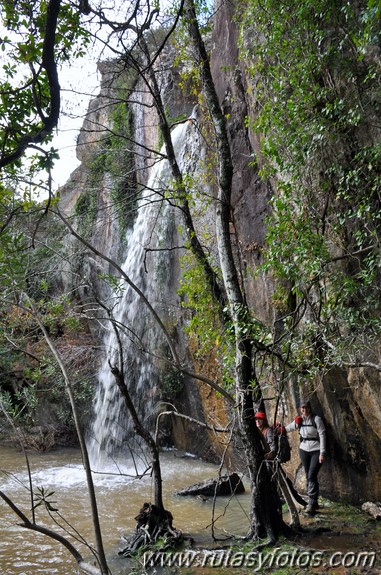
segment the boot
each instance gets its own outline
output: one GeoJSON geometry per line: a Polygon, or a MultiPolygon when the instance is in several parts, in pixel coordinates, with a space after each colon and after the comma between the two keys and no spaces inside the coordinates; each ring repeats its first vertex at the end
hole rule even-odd
{"type": "Polygon", "coordinates": [[[315,515],[316,511],[316,505],[309,503],[305,509],[305,513],[310,516],[313,517],[315,515]]]}

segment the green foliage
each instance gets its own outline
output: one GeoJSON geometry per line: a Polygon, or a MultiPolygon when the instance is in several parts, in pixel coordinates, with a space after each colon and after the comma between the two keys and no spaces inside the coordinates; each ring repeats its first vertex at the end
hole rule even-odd
{"type": "Polygon", "coordinates": [[[111,274],[107,274],[103,273],[99,274],[99,278],[103,280],[109,285],[112,290],[118,297],[122,296],[126,288],[125,283],[121,282],[120,278],[115,276],[111,274]]]}
{"type": "Polygon", "coordinates": [[[57,502],[51,499],[55,492],[46,490],[42,485],[41,487],[37,487],[35,492],[33,493],[34,501],[33,510],[43,505],[48,512],[54,512],[58,511],[56,504],[57,502]]]}
{"type": "Polygon", "coordinates": [[[218,344],[220,335],[220,326],[218,321],[216,322],[218,315],[215,303],[212,298],[205,279],[203,270],[190,253],[188,253],[182,258],[183,270],[179,292],[183,302],[183,307],[190,310],[187,332],[193,333],[199,343],[201,353],[207,353],[218,344]]]}
{"type": "MultiPolygon", "coordinates": [[[[121,230],[123,234],[134,219],[133,213],[136,206],[136,193],[137,189],[132,148],[132,144],[134,129],[134,119],[129,106],[123,101],[122,101],[114,107],[111,119],[113,124],[113,134],[110,138],[109,150],[107,154],[106,168],[113,176],[115,184],[111,192],[111,196],[118,219],[121,230]]],[[[126,88],[120,87],[121,92],[126,88]]]]}
{"type": "MultiPolygon", "coordinates": [[[[252,316],[248,307],[242,304],[237,304],[235,307],[235,315],[238,319],[238,324],[236,328],[236,332],[235,337],[238,337],[239,340],[252,339],[252,343],[267,345],[272,342],[272,337],[271,330],[262,322],[255,317],[252,316]]],[[[229,326],[229,331],[233,333],[233,325],[229,326]]],[[[228,313],[229,309],[224,311],[228,313]]]]}
{"type": "MultiPolygon", "coordinates": [[[[2,2],[0,8],[0,18],[5,29],[0,42],[2,57],[2,80],[0,88],[0,147],[2,157],[9,156],[14,152],[22,139],[41,130],[44,121],[51,112],[51,86],[47,70],[48,64],[43,54],[47,20],[47,2],[31,2],[21,1],[16,3],[12,2],[2,2]]],[[[80,24],[80,13],[77,8],[67,3],[61,3],[56,28],[49,31],[55,42],[54,62],[58,65],[71,57],[78,58],[82,56],[89,41],[89,35],[80,24]]],[[[44,142],[49,142],[53,136],[48,129],[44,135],[44,142]]],[[[39,153],[40,161],[44,163],[45,153],[39,153]]]]}
{"type": "MultiPolygon", "coordinates": [[[[19,426],[27,429],[40,423],[41,412],[48,406],[51,420],[68,427],[73,427],[73,418],[64,380],[58,366],[49,356],[45,356],[40,352],[39,362],[28,362],[27,358],[20,353],[14,353],[6,365],[1,359],[2,374],[0,381],[0,399],[2,410],[19,426]],[[17,381],[12,373],[17,368],[17,381]],[[9,372],[10,378],[6,377],[9,372]]],[[[66,362],[73,384],[73,390],[76,403],[81,412],[84,421],[90,415],[91,403],[93,395],[93,387],[91,379],[92,364],[87,358],[86,365],[75,365],[74,360],[68,358],[66,362]]],[[[29,333],[24,327],[23,340],[19,338],[21,333],[13,332],[13,340],[20,342],[27,342],[31,347],[30,337],[33,324],[29,325],[29,333]]],[[[6,351],[5,343],[0,333],[0,348],[2,354],[6,351]]],[[[73,356],[77,362],[81,360],[81,355],[73,349],[73,356]]],[[[58,330],[55,323],[49,331],[58,330]]],[[[39,343],[35,346],[41,350],[43,346],[39,343]]]]}
{"type": "MultiPolygon", "coordinates": [[[[174,36],[174,40],[176,51],[176,56],[174,61],[174,65],[180,74],[179,88],[183,90],[184,94],[188,97],[192,96],[196,102],[198,101],[200,105],[204,105],[204,96],[201,88],[200,73],[200,68],[194,58],[192,50],[192,42],[189,36],[187,16],[184,16],[178,23],[174,36]]],[[[210,3],[201,0],[194,3],[198,25],[201,34],[205,39],[212,30],[212,20],[213,8],[210,3]]],[[[176,11],[179,6],[175,6],[176,11]]]]}
{"type": "Polygon", "coordinates": [[[272,207],[272,215],[268,223],[266,261],[263,267],[266,271],[270,271],[278,278],[282,280],[290,280],[293,292],[301,295],[303,288],[318,278],[329,255],[326,244],[319,230],[319,224],[314,216],[299,198],[294,198],[292,186],[284,185],[278,188],[279,195],[273,198],[272,207]]]}
{"type": "Polygon", "coordinates": [[[12,290],[16,284],[22,289],[25,285],[26,279],[25,273],[26,265],[26,253],[25,249],[27,245],[27,241],[24,234],[19,232],[13,233],[7,230],[0,235],[0,283],[4,294],[4,290],[12,290]]]}
{"type": "Polygon", "coordinates": [[[272,212],[267,222],[268,228],[264,268],[278,282],[273,301],[283,315],[283,344],[290,351],[299,365],[313,367],[340,363],[359,352],[372,334],[381,333],[381,316],[379,239],[381,211],[380,198],[380,134],[378,129],[381,101],[379,50],[381,31],[381,13],[378,3],[370,2],[360,5],[355,2],[338,3],[334,0],[292,0],[280,3],[275,0],[251,0],[240,10],[241,54],[249,64],[252,80],[250,88],[257,101],[258,114],[248,119],[248,125],[261,135],[261,156],[253,159],[253,165],[259,166],[262,177],[276,177],[277,189],[272,200],[272,212]]]}
{"type": "Polygon", "coordinates": [[[35,390],[33,386],[25,387],[13,393],[9,391],[5,390],[0,391],[0,406],[3,413],[5,412],[11,420],[19,425],[27,423],[32,424],[34,423],[34,416],[37,405],[37,400],[35,390]]]}
{"type": "Polygon", "coordinates": [[[161,378],[161,388],[162,396],[163,400],[171,401],[179,395],[183,389],[184,385],[184,375],[176,368],[170,365],[164,372],[161,378]]]}
{"type": "Polygon", "coordinates": [[[185,329],[193,343],[195,355],[198,359],[217,358],[222,371],[225,384],[229,386],[233,383],[234,357],[234,344],[231,338],[231,333],[229,326],[226,330],[221,320],[219,307],[212,295],[202,267],[189,251],[182,257],[182,273],[180,285],[178,292],[182,299],[182,306],[187,312],[187,321],[185,329]]]}
{"type": "MultiPolygon", "coordinates": [[[[90,180],[86,194],[91,205],[91,213],[89,217],[93,223],[96,214],[96,199],[99,188],[100,178],[109,173],[112,177],[113,186],[110,193],[114,211],[117,217],[122,236],[134,220],[137,194],[137,186],[134,168],[134,117],[128,102],[129,96],[137,80],[136,75],[130,68],[127,72],[119,70],[112,87],[112,97],[114,102],[110,108],[109,119],[111,123],[111,128],[104,136],[91,162],[90,169],[90,180]]],[[[85,224],[86,233],[91,226],[90,221],[85,224]]],[[[84,206],[84,213],[88,209],[84,206]]]]}
{"type": "Polygon", "coordinates": [[[88,239],[94,231],[94,226],[96,222],[98,211],[98,199],[97,192],[92,186],[84,189],[78,198],[74,208],[74,214],[77,216],[79,225],[79,233],[86,239],[88,239]]]}
{"type": "MultiPolygon", "coordinates": [[[[81,418],[84,424],[91,414],[91,406],[94,393],[93,384],[90,378],[90,375],[86,376],[79,371],[71,371],[71,375],[73,380],[73,389],[74,397],[77,408],[81,414],[81,418]]],[[[54,407],[55,415],[60,424],[74,428],[74,423],[71,406],[66,391],[65,383],[57,372],[54,384],[49,393],[49,399],[54,407]]],[[[81,371],[86,371],[84,367],[81,371]]]]}
{"type": "Polygon", "coordinates": [[[66,424],[71,424],[71,411],[62,377],[55,363],[43,356],[48,353],[39,327],[35,320],[37,314],[52,338],[59,342],[67,338],[63,348],[69,355],[67,361],[69,371],[76,381],[75,392],[84,414],[89,408],[91,386],[88,371],[92,369],[90,361],[80,376],[73,358],[80,358],[83,351],[70,357],[71,339],[84,332],[68,294],[60,294],[57,288],[60,270],[57,257],[65,255],[61,243],[61,226],[49,217],[40,218],[45,208],[32,203],[25,206],[24,200],[17,200],[5,187],[0,203],[2,221],[7,222],[0,234],[0,284],[1,288],[0,311],[0,397],[6,413],[21,427],[28,428],[37,424],[41,413],[41,405],[51,402],[58,404],[56,417],[66,424]]]}

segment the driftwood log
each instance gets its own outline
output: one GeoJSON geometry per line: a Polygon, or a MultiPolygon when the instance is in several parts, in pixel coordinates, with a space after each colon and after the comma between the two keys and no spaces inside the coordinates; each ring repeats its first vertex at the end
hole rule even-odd
{"type": "Polygon", "coordinates": [[[176,492],[175,494],[181,496],[203,496],[207,497],[220,496],[224,496],[234,494],[240,494],[245,492],[245,488],[241,479],[237,473],[233,473],[228,475],[222,476],[216,479],[210,479],[200,483],[195,484],[182,490],[176,492]]]}
{"type": "Polygon", "coordinates": [[[153,504],[149,503],[144,503],[135,519],[137,523],[134,534],[127,540],[128,545],[118,553],[120,556],[129,557],[140,547],[154,544],[159,538],[163,538],[163,548],[174,547],[178,545],[183,540],[182,532],[173,528],[173,517],[170,512],[160,508],[153,504]]]}

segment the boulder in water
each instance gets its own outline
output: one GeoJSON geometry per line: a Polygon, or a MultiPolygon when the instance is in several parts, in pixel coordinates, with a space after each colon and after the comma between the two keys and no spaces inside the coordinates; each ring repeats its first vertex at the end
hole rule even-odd
{"type": "Polygon", "coordinates": [[[176,492],[176,495],[183,496],[197,496],[201,495],[206,496],[224,496],[233,494],[240,494],[245,492],[245,488],[241,479],[237,473],[233,473],[228,475],[222,476],[215,479],[210,479],[176,492]]]}

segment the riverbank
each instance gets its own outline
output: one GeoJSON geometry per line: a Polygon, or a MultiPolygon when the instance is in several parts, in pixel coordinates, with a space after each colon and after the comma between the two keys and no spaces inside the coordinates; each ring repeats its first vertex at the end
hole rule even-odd
{"type": "MultiPolygon", "coordinates": [[[[381,523],[357,507],[323,500],[315,518],[301,515],[302,531],[292,540],[280,540],[276,548],[263,546],[259,549],[242,540],[249,527],[248,511],[250,507],[249,491],[233,498],[221,497],[214,503],[213,498],[181,497],[175,495],[176,491],[202,480],[216,477],[219,467],[188,457],[183,459],[178,452],[162,453],[165,507],[173,513],[175,527],[183,532],[193,543],[183,550],[156,556],[153,567],[164,574],[179,575],[249,575],[257,572],[269,575],[381,575],[381,523]],[[212,533],[220,539],[213,542],[212,533]]],[[[139,481],[133,477],[133,472],[123,460],[120,469],[125,475],[94,474],[104,539],[113,575],[149,572],[152,555],[148,554],[132,560],[118,557],[118,552],[124,545],[124,537],[132,533],[135,527],[134,518],[144,501],[152,500],[153,488],[149,474],[139,481]]],[[[54,491],[55,505],[66,519],[80,531],[86,540],[92,541],[92,528],[88,510],[88,498],[80,452],[74,448],[41,453],[31,453],[29,459],[34,485],[54,491]]],[[[18,526],[18,518],[4,505],[2,509],[0,571],[9,575],[23,575],[26,567],[41,575],[51,575],[53,568],[56,575],[66,575],[73,570],[73,558],[61,547],[18,526]]],[[[26,486],[28,482],[24,456],[19,449],[0,446],[1,469],[0,482],[1,488],[27,511],[31,506],[26,486]]],[[[37,519],[44,524],[48,519],[39,506],[37,519]]]]}
{"type": "Polygon", "coordinates": [[[307,574],[320,575],[381,575],[381,522],[374,519],[357,507],[324,500],[316,516],[312,518],[301,513],[301,532],[292,540],[281,539],[275,547],[244,542],[217,542],[207,547],[197,545],[185,548],[181,551],[150,551],[132,560],[126,560],[125,574],[137,569],[160,573],[164,575],[222,575],[262,573],[274,575],[303,575],[307,574]]]}

